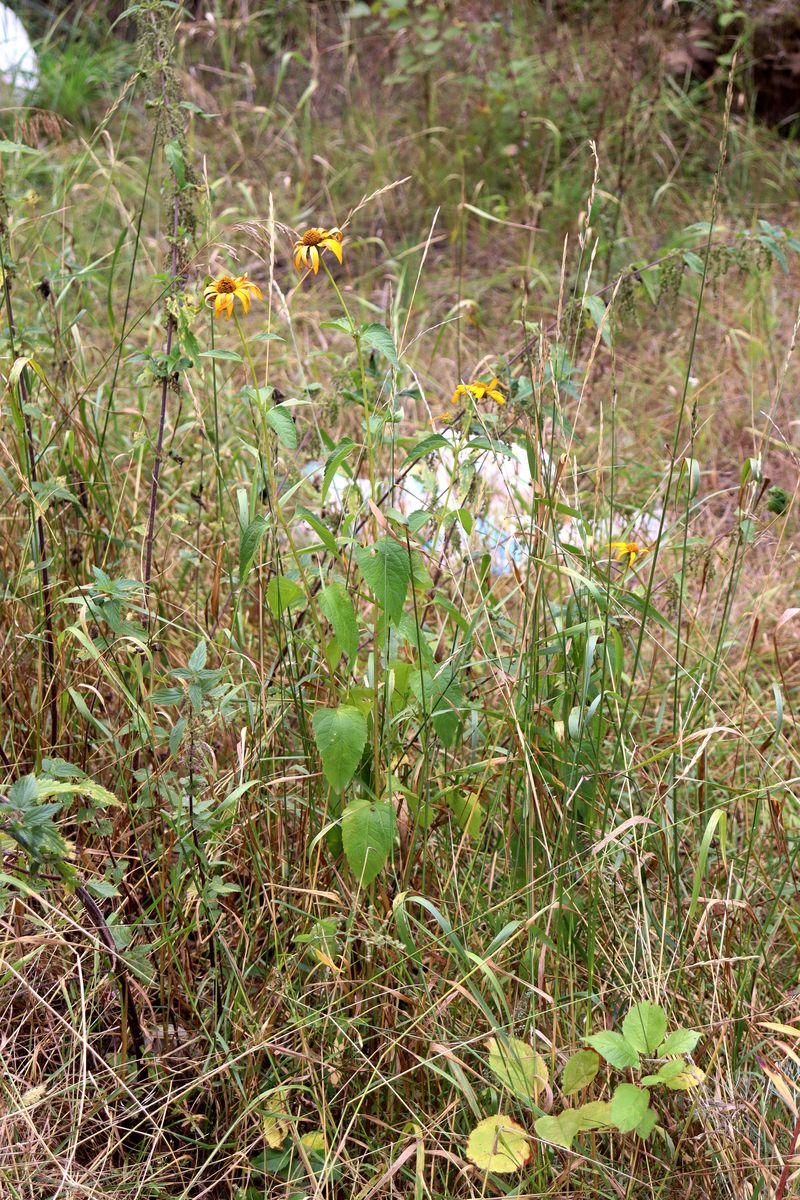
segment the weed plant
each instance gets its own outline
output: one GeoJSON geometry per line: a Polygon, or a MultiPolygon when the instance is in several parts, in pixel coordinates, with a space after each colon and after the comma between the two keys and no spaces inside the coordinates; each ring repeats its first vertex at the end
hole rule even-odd
{"type": "Polygon", "coordinates": [[[585,7],[381,2],[348,6],[213,4],[203,14],[142,0],[103,31],[98,6],[73,5],[42,29],[43,85],[29,108],[5,111],[2,167],[2,651],[0,871],[0,1196],[12,1200],[414,1196],[766,1197],[797,1190],[798,1104],[798,489],[796,147],[755,123],[747,64],[729,54],[704,84],[670,75],[662,52],[670,21],[637,4],[585,7]]]}

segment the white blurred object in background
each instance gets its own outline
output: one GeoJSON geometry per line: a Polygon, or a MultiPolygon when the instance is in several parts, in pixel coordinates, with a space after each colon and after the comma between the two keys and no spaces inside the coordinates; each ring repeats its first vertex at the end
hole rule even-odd
{"type": "Polygon", "coordinates": [[[24,101],[37,85],[39,76],[37,58],[25,28],[19,18],[7,5],[0,3],[0,89],[8,88],[13,99],[17,101],[24,101]]]}

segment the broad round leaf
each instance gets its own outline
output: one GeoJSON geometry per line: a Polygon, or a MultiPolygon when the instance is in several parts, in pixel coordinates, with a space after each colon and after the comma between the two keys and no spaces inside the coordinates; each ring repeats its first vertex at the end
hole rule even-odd
{"type": "Polygon", "coordinates": [[[599,1055],[593,1050],[581,1050],[572,1055],[565,1065],[562,1076],[562,1089],[564,1094],[569,1096],[586,1087],[593,1081],[599,1069],[599,1055]]]}
{"type": "Polygon", "coordinates": [[[491,1038],[487,1043],[489,1054],[489,1066],[503,1086],[519,1099],[527,1103],[538,1103],[539,1095],[549,1084],[549,1076],[546,1062],[528,1043],[516,1038],[499,1039],[491,1038]]]}
{"type": "Polygon", "coordinates": [[[614,1125],[622,1133],[629,1132],[637,1127],[644,1118],[650,1103],[650,1095],[648,1091],[631,1084],[623,1083],[616,1088],[611,1101],[611,1118],[614,1125]]]}
{"type": "Polygon", "coordinates": [[[632,1008],[628,1013],[623,1023],[623,1034],[628,1043],[641,1054],[653,1054],[664,1038],[667,1024],[666,1015],[661,1007],[648,1001],[643,1001],[632,1008]]]}
{"type": "Polygon", "coordinates": [[[483,1170],[498,1173],[510,1173],[520,1170],[531,1158],[531,1145],[529,1137],[524,1128],[510,1117],[499,1114],[484,1119],[472,1130],[467,1143],[466,1153],[471,1162],[483,1170]]]}

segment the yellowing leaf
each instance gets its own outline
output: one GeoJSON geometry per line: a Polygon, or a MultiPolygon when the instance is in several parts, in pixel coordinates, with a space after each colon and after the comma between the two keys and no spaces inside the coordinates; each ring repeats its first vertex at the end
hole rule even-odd
{"type": "Polygon", "coordinates": [[[267,1100],[270,1110],[262,1116],[262,1132],[267,1145],[272,1149],[277,1149],[282,1145],[290,1130],[290,1119],[284,1110],[287,1100],[286,1090],[281,1087],[274,1090],[267,1100]]]}
{"type": "Polygon", "coordinates": [[[689,1090],[702,1084],[706,1077],[705,1071],[693,1064],[686,1063],[685,1067],[679,1074],[672,1078],[664,1081],[666,1087],[671,1090],[689,1090]]]}
{"type": "Polygon", "coordinates": [[[519,1039],[511,1038],[500,1040],[491,1037],[487,1043],[489,1054],[489,1066],[500,1082],[505,1087],[517,1098],[523,1101],[538,1103],[538,1098],[544,1088],[548,1087],[549,1079],[547,1066],[543,1058],[527,1043],[519,1039]]]}
{"type": "Polygon", "coordinates": [[[313,1130],[303,1134],[300,1138],[300,1143],[307,1151],[324,1153],[326,1149],[325,1137],[323,1132],[319,1130],[313,1130]]]}
{"type": "Polygon", "coordinates": [[[511,1118],[501,1114],[484,1119],[476,1125],[469,1136],[466,1151],[468,1159],[482,1170],[498,1173],[510,1173],[520,1170],[529,1160],[531,1156],[530,1140],[524,1128],[511,1118]]]}

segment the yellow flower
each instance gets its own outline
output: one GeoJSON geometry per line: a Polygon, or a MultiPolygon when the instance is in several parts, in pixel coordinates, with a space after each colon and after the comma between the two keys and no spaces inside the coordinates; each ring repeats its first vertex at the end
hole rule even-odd
{"type": "Polygon", "coordinates": [[[456,387],[450,403],[458,404],[461,397],[467,398],[471,395],[476,400],[482,400],[487,396],[495,401],[498,405],[502,405],[506,402],[506,398],[500,389],[502,385],[495,376],[488,384],[480,381],[474,381],[468,384],[460,384],[456,387]]]}
{"type": "Polygon", "coordinates": [[[295,267],[299,271],[304,267],[318,273],[321,257],[321,253],[325,250],[330,250],[341,265],[342,261],[342,243],[343,235],[341,230],[337,228],[327,229],[315,227],[307,230],[295,244],[294,249],[294,259],[295,267]]]}
{"type": "Polygon", "coordinates": [[[254,283],[248,280],[246,274],[235,278],[228,275],[223,275],[206,288],[204,294],[205,304],[214,306],[214,315],[217,319],[224,314],[226,322],[234,312],[234,300],[239,298],[244,314],[248,313],[251,301],[251,296],[259,300],[263,299],[261,289],[254,283]]]}
{"type": "Polygon", "coordinates": [[[610,549],[618,551],[615,556],[616,561],[620,561],[627,556],[627,565],[632,566],[638,556],[645,552],[636,542],[629,542],[615,541],[610,543],[610,549]]]}

